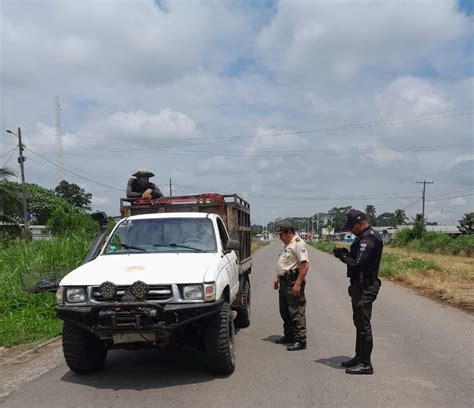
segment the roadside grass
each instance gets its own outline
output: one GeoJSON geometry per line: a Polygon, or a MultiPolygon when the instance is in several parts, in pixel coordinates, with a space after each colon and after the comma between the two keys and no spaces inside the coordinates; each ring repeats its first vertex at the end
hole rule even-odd
{"type": "Polygon", "coordinates": [[[252,254],[259,249],[260,249],[268,245],[272,241],[264,241],[257,239],[252,239],[251,242],[251,252],[252,254]]]}
{"type": "MultiPolygon", "coordinates": [[[[399,248],[385,245],[383,252],[379,274],[385,278],[412,288],[421,294],[441,300],[474,313],[474,259],[469,257],[461,256],[436,254],[414,251],[408,248],[399,248]]],[[[331,253],[336,245],[332,242],[318,242],[311,245],[320,250],[331,253]]],[[[348,246],[347,244],[338,242],[337,246],[348,246]]]]}
{"type": "Polygon", "coordinates": [[[71,234],[69,237],[57,238],[50,241],[14,241],[0,241],[0,346],[9,347],[20,344],[31,343],[37,343],[59,334],[61,329],[61,323],[54,315],[55,295],[51,293],[33,294],[32,290],[37,280],[42,277],[54,277],[59,279],[83,261],[91,243],[91,239],[84,234],[71,234]]]}

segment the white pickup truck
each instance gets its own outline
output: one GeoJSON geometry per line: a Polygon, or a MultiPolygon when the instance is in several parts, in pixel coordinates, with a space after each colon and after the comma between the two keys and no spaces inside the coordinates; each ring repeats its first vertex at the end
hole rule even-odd
{"type": "Polygon", "coordinates": [[[92,248],[85,263],[65,276],[61,281],[57,290],[57,316],[64,321],[63,334],[63,348],[66,361],[70,369],[78,373],[89,373],[102,369],[109,349],[171,348],[191,346],[203,349],[209,369],[215,373],[231,374],[235,367],[234,338],[234,322],[242,327],[250,325],[250,221],[248,204],[237,196],[207,195],[192,196],[145,201],[122,202],[122,218],[109,235],[103,233],[103,239],[92,248]],[[226,225],[235,232],[230,237],[226,225]]]}

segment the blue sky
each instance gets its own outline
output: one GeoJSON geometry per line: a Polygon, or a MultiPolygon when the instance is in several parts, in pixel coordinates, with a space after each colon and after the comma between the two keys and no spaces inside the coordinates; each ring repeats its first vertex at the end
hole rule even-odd
{"type": "MultiPolygon", "coordinates": [[[[419,179],[434,180],[428,191],[427,212],[429,219],[444,223],[454,223],[472,207],[473,143],[473,1],[439,0],[417,2],[359,1],[166,1],[141,0],[132,2],[42,1],[1,3],[1,98],[0,122],[3,129],[22,127],[27,151],[26,179],[52,189],[57,183],[57,155],[52,98],[59,96],[61,103],[61,127],[64,155],[63,177],[93,193],[94,207],[115,215],[128,177],[139,167],[147,167],[157,174],[154,181],[165,189],[172,177],[175,195],[206,191],[237,192],[250,200],[255,222],[287,216],[306,216],[338,206],[364,207],[373,203],[378,213],[403,208],[412,216],[421,209],[419,179]]],[[[15,140],[5,135],[0,140],[0,165],[16,167],[14,156],[15,140]]]]}

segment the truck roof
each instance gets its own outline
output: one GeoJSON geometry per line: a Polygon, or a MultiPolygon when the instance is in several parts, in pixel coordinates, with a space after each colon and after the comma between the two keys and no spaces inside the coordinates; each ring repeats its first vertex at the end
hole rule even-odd
{"type": "Polygon", "coordinates": [[[127,217],[128,220],[143,219],[147,219],[170,218],[213,218],[217,217],[217,214],[197,212],[168,212],[164,213],[155,213],[136,215],[127,217]]]}

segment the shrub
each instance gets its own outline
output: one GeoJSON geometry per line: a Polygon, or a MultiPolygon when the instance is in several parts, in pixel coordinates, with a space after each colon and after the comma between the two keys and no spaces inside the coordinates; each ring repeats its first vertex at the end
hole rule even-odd
{"type": "Polygon", "coordinates": [[[449,235],[438,232],[426,232],[423,237],[420,243],[420,247],[423,251],[430,252],[434,252],[439,249],[442,253],[453,239],[449,235]]]}
{"type": "Polygon", "coordinates": [[[448,244],[447,248],[450,253],[455,254],[463,253],[468,256],[474,255],[474,235],[460,235],[450,240],[452,241],[448,244]]]}
{"type": "Polygon", "coordinates": [[[391,245],[398,247],[404,247],[408,245],[408,244],[412,239],[412,237],[411,230],[407,229],[403,229],[403,230],[397,232],[394,237],[391,243],[391,245]]]}

